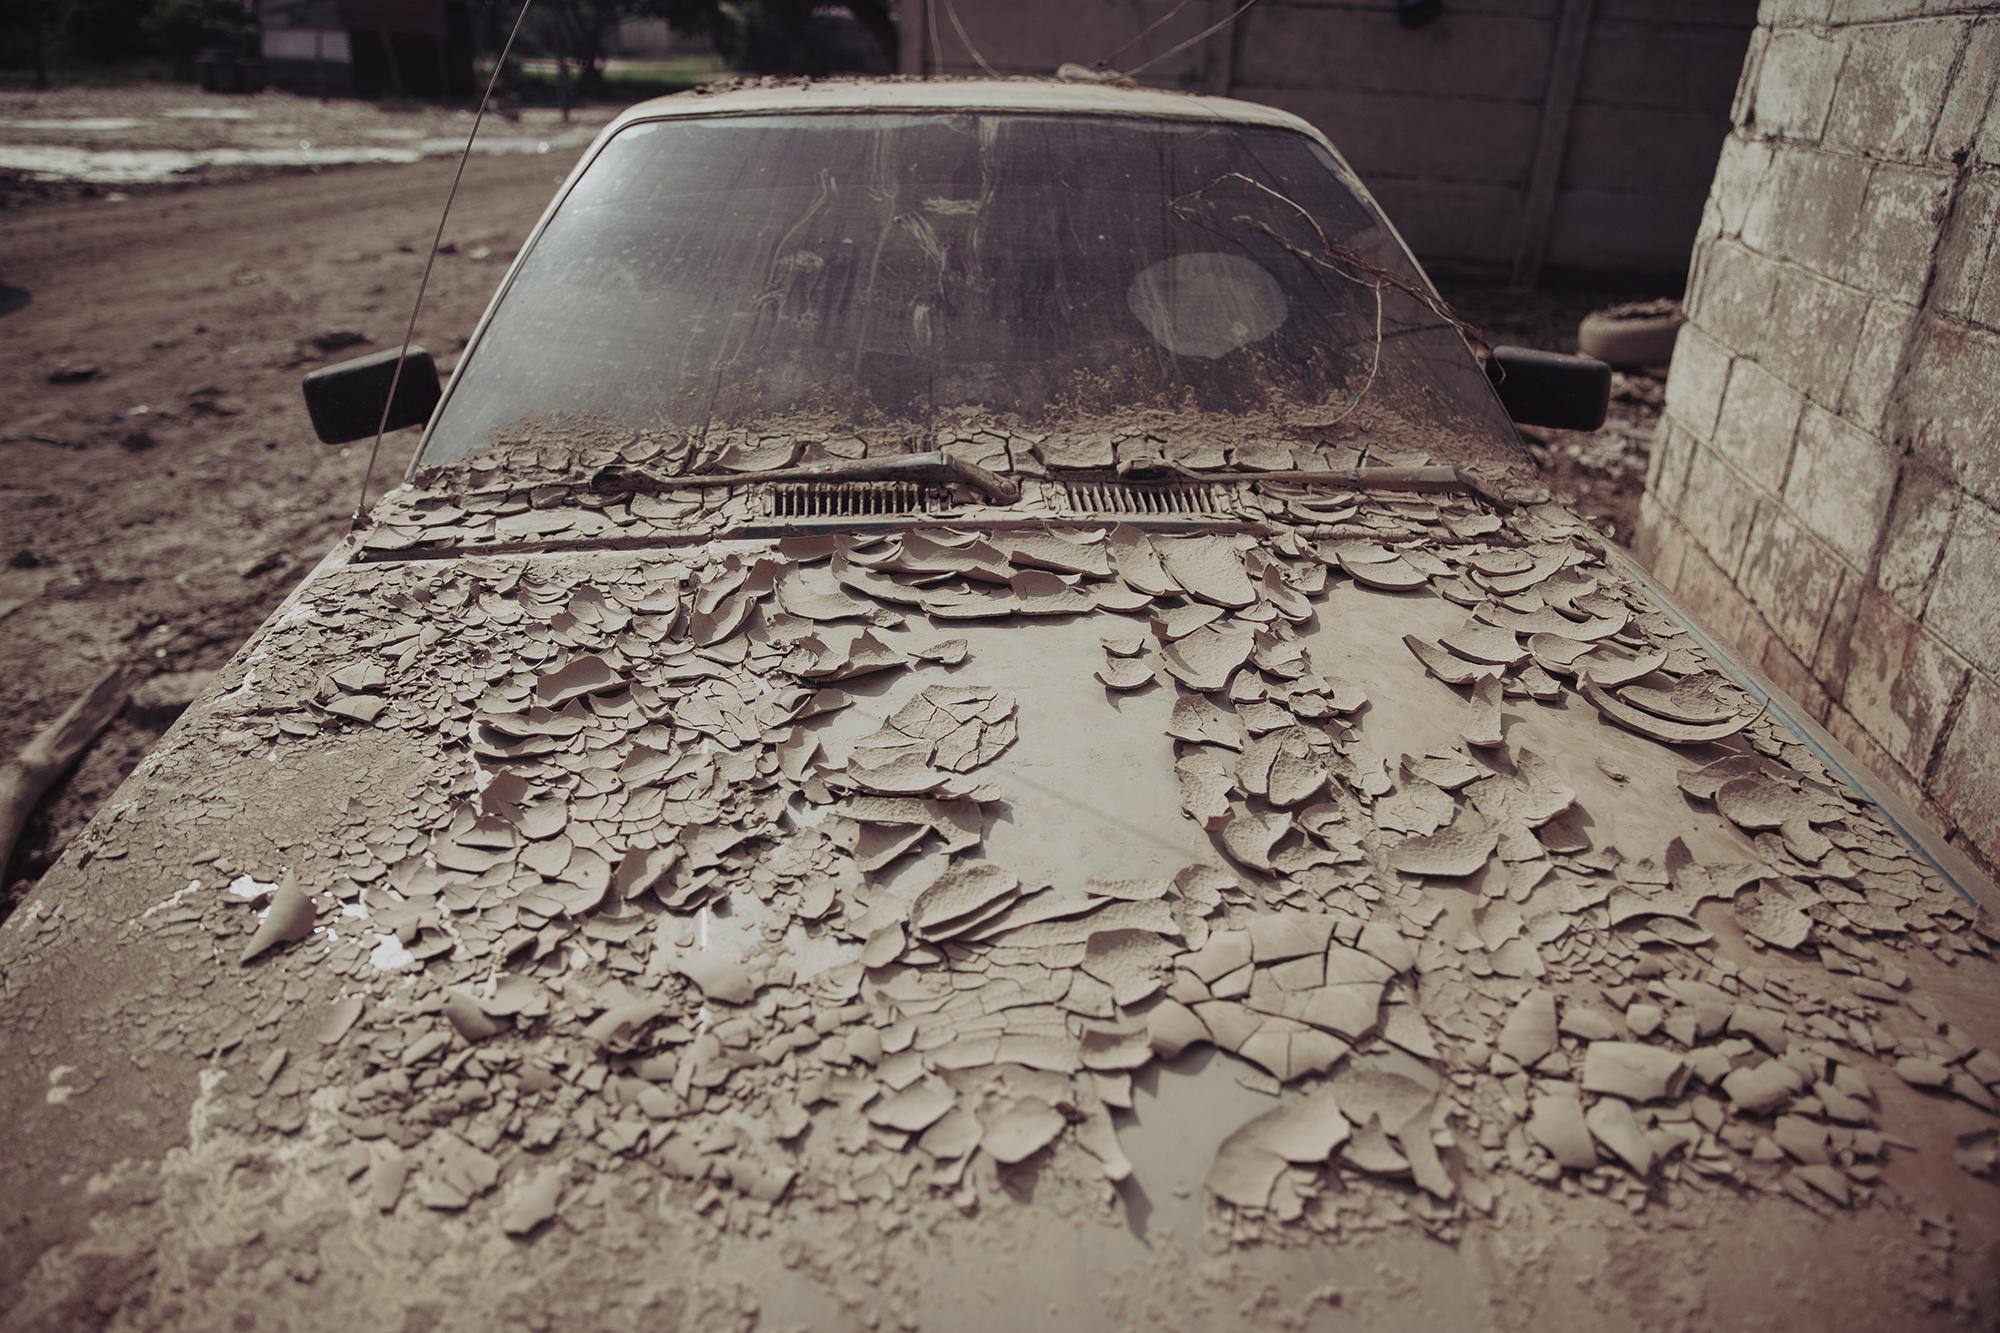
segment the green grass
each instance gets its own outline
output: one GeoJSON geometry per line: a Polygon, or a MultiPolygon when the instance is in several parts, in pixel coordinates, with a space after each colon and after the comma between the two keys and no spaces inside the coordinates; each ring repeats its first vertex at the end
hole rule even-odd
{"type": "Polygon", "coordinates": [[[656,88],[663,92],[682,90],[730,73],[726,62],[714,52],[667,57],[661,60],[621,63],[606,72],[606,83],[621,89],[656,88]]]}
{"type": "MultiPolygon", "coordinates": [[[[711,52],[668,57],[664,59],[628,62],[614,57],[614,63],[604,71],[604,100],[623,103],[685,90],[729,73],[726,61],[711,52]]],[[[537,59],[534,65],[520,70],[516,86],[533,94],[538,100],[555,101],[557,87],[552,63],[537,59]]],[[[490,62],[482,61],[479,71],[482,77],[491,69],[490,62]]],[[[569,79],[574,96],[574,70],[569,79]]]]}

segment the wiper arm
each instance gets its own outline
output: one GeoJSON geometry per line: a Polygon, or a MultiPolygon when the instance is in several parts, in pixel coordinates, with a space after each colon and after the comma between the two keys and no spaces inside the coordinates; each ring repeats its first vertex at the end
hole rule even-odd
{"type": "Polygon", "coordinates": [[[1020,497],[1019,485],[1010,479],[944,453],[935,451],[876,458],[834,460],[775,470],[734,474],[662,474],[628,464],[611,464],[597,470],[590,479],[591,488],[604,494],[659,493],[685,488],[792,482],[870,480],[957,483],[977,490],[992,504],[1011,504],[1020,497]]]}

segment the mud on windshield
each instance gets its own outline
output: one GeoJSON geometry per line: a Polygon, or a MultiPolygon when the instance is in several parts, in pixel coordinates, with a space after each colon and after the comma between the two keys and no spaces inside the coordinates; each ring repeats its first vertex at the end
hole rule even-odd
{"type": "Polygon", "coordinates": [[[1281,128],[1210,122],[1066,115],[844,113],[697,118],[632,124],[607,142],[535,241],[474,345],[425,446],[422,465],[451,464],[577,421],[703,437],[809,416],[877,433],[882,449],[917,447],[927,431],[972,413],[1033,430],[1171,414],[1187,419],[1393,422],[1396,434],[1512,439],[1462,335],[1334,158],[1308,136],[1281,128]]]}

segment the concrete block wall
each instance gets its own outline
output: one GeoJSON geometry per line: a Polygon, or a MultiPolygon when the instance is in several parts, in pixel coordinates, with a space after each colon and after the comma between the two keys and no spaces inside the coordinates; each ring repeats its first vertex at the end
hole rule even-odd
{"type": "Polygon", "coordinates": [[[1677,595],[1987,868],[2000,864],[2000,243],[2000,13],[1994,5],[1927,0],[1764,0],[1698,236],[1687,289],[1689,320],[1676,350],[1641,512],[1638,552],[1677,595]]]}
{"type": "MultiPolygon", "coordinates": [[[[1318,126],[1342,150],[1427,265],[1507,273],[1528,246],[1554,271],[1648,275],[1678,285],[1729,120],[1730,97],[1753,24],[1749,0],[1450,0],[1439,19],[1415,30],[1397,23],[1393,0],[1262,0],[1215,35],[1145,70],[1142,82],[1226,95],[1282,107],[1318,126]],[[1584,30],[1572,69],[1567,66],[1560,35],[1567,22],[1584,30]],[[1550,204],[1536,208],[1537,174],[1550,204]],[[1546,126],[1554,151],[1539,151],[1546,126]]],[[[907,72],[1049,74],[1065,62],[1130,68],[1178,46],[1239,10],[1241,0],[941,0],[905,8],[902,69],[907,72]]]]}

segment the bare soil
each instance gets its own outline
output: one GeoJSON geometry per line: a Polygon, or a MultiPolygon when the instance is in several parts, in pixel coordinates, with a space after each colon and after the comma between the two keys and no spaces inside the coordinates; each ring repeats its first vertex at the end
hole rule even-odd
{"type": "MultiPolygon", "coordinates": [[[[185,189],[42,203],[0,211],[0,608],[29,598],[0,619],[0,748],[9,754],[116,661],[167,672],[208,669],[222,664],[344,529],[366,464],[366,445],[329,449],[313,441],[298,383],[310,369],[398,341],[453,166],[438,158],[408,165],[348,168],[185,189]]],[[[574,161],[575,151],[475,160],[460,191],[417,334],[448,370],[518,244],[574,161]]],[[[36,877],[158,737],[157,727],[118,721],[32,821],[6,871],[7,899],[36,877]]],[[[387,440],[372,492],[398,481],[415,437],[387,440]]]]}

